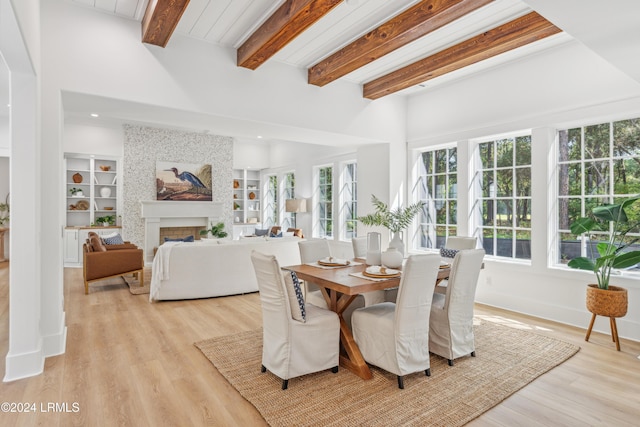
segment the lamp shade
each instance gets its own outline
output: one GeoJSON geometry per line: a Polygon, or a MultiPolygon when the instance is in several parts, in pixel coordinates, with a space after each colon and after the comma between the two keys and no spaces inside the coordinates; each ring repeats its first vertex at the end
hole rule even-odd
{"type": "Polygon", "coordinates": [[[287,199],[285,202],[285,211],[291,213],[298,213],[307,212],[306,199],[287,199]]]}

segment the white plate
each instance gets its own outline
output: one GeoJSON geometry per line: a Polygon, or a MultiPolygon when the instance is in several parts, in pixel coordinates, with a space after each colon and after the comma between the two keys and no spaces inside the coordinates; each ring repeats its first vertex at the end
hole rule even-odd
{"type": "Polygon", "coordinates": [[[366,272],[370,274],[383,275],[395,275],[401,272],[399,270],[377,266],[370,266],[366,268],[366,272]],[[384,272],[380,270],[384,268],[384,272]]]}
{"type": "Polygon", "coordinates": [[[338,265],[349,265],[349,261],[350,260],[331,257],[326,257],[320,260],[319,259],[319,263],[325,264],[338,265]]]}

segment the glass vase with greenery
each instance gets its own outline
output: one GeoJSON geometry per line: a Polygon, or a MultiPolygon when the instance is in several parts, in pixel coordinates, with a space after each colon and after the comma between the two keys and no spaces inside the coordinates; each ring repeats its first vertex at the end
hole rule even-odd
{"type": "Polygon", "coordinates": [[[372,202],[375,209],[375,213],[359,217],[357,219],[367,226],[383,226],[388,229],[393,233],[398,233],[406,229],[411,223],[414,218],[420,211],[424,205],[423,200],[403,208],[399,207],[394,209],[390,209],[387,204],[381,201],[374,195],[372,195],[372,202]]]}
{"type": "Polygon", "coordinates": [[[640,194],[615,204],[606,204],[594,207],[591,212],[592,216],[579,218],[570,225],[571,232],[576,235],[580,235],[594,231],[608,231],[608,240],[600,242],[596,245],[597,255],[589,244],[589,248],[591,253],[589,257],[577,257],[568,262],[568,266],[572,268],[593,271],[596,276],[599,289],[608,289],[610,277],[613,270],[628,268],[640,263],[640,250],[626,250],[637,242],[640,238],[627,238],[627,234],[640,227],[640,220],[629,220],[627,209],[640,199],[640,194]]]}

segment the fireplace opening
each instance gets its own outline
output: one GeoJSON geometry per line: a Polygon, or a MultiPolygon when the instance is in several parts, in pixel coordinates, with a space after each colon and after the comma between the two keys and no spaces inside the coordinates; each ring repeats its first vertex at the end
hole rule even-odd
{"type": "Polygon", "coordinates": [[[158,246],[163,245],[165,238],[172,239],[183,239],[189,236],[193,236],[195,240],[200,240],[200,231],[207,228],[204,226],[183,226],[179,227],[160,227],[158,246]]]}

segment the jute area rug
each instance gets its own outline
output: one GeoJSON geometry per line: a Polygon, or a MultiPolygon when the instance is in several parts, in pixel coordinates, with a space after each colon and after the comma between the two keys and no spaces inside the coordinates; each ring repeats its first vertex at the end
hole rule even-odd
{"type": "Polygon", "coordinates": [[[475,333],[477,358],[465,357],[456,360],[453,367],[448,367],[446,359],[431,354],[431,377],[426,377],[423,372],[405,376],[405,390],[398,390],[396,376],[372,366],[373,379],[364,381],[342,367],[337,374],[325,371],[291,379],[287,390],[281,390],[282,380],[270,373],[261,374],[262,329],[202,341],[194,343],[239,393],[253,405],[271,426],[461,426],[477,417],[541,375],[567,360],[578,351],[580,347],[548,337],[476,319],[475,333]]]}
{"type": "Polygon", "coordinates": [[[145,267],[144,272],[144,283],[141,288],[139,281],[132,275],[121,276],[122,278],[128,286],[130,292],[135,295],[146,294],[150,294],[150,289],[151,273],[152,271],[150,267],[145,267]]]}

